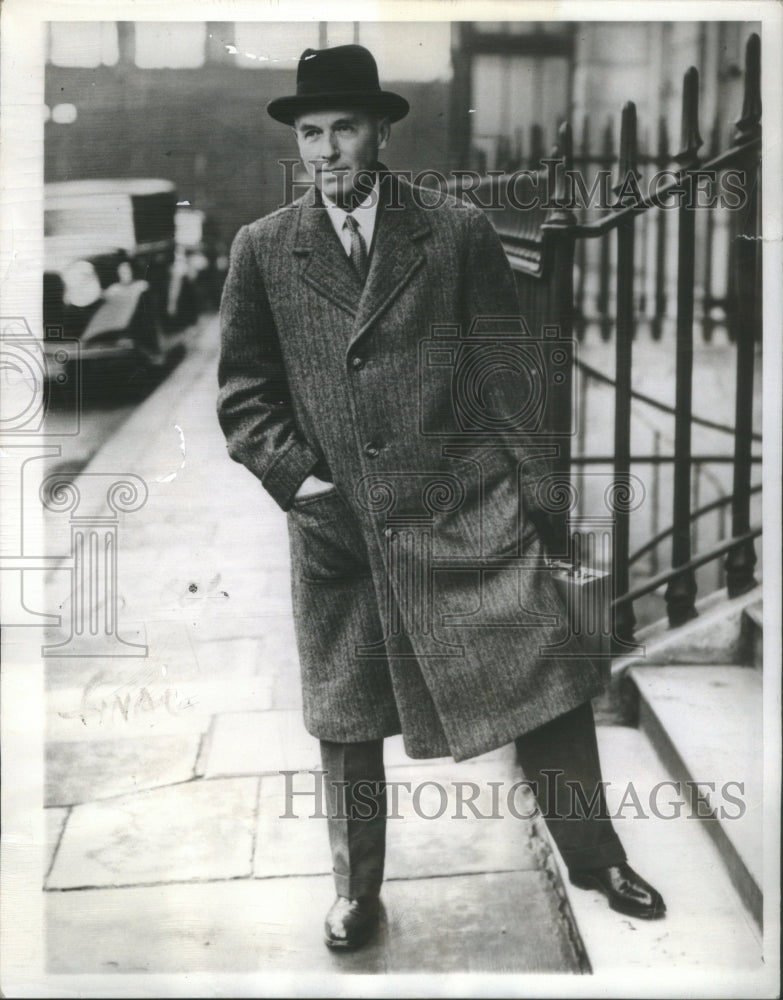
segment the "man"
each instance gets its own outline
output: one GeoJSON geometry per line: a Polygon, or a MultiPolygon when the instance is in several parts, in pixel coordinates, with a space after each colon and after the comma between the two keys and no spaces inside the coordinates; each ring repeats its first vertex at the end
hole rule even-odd
{"type": "Polygon", "coordinates": [[[460,761],[513,741],[574,883],[602,890],[615,910],[647,919],[664,914],[662,897],[629,867],[605,810],[590,699],[603,689],[598,673],[584,657],[559,656],[545,648],[561,641],[564,610],[543,562],[536,484],[548,468],[532,438],[482,438],[455,427],[454,339],[479,335],[471,362],[481,384],[467,389],[468,403],[491,409],[490,425],[503,429],[508,406],[519,408],[519,382],[507,386],[504,336],[520,326],[514,279],[498,238],[483,212],[451,199],[428,211],[426,194],[390,174],[377,160],[395,123],[409,111],[404,98],[381,89],[374,57],[358,44],[302,53],[295,94],[269,103],[268,114],[291,127],[314,185],[296,202],[239,230],[222,299],[219,416],[232,458],[247,465],[288,516],[294,605],[306,727],[319,738],[330,797],[329,834],[338,896],[326,919],[326,945],[335,948],[359,947],[376,927],[385,847],[384,737],[402,732],[407,754],[416,758],[450,755],[460,761]],[[602,808],[574,821],[567,781],[602,808]],[[483,376],[483,337],[495,354],[483,376]]]}

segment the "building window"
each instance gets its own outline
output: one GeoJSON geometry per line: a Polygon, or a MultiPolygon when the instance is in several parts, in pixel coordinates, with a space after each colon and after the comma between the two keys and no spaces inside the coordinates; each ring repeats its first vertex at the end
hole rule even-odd
{"type": "Polygon", "coordinates": [[[552,21],[523,21],[501,22],[473,22],[473,30],[476,34],[489,35],[527,35],[568,36],[572,30],[572,23],[565,21],[558,22],[552,21]]]}
{"type": "Polygon", "coordinates": [[[205,64],[206,22],[135,22],[135,63],[140,68],[198,68],[205,64]]]}
{"type": "Polygon", "coordinates": [[[357,43],[359,42],[359,26],[358,22],[328,22],[326,25],[326,46],[331,47],[357,43]]]}
{"type": "Polygon", "coordinates": [[[294,70],[304,49],[330,47],[358,42],[368,48],[377,59],[381,81],[419,81],[446,80],[451,77],[451,31],[449,22],[430,23],[426,22],[254,22],[235,24],[235,42],[228,50],[235,56],[238,65],[253,68],[265,66],[294,70]]]}
{"type": "Polygon", "coordinates": [[[95,68],[102,65],[113,66],[118,62],[119,55],[117,22],[82,21],[80,22],[53,22],[49,24],[48,38],[49,44],[49,61],[55,65],[63,67],[95,68]]]}
{"type": "Polygon", "coordinates": [[[537,160],[551,146],[558,121],[569,114],[575,25],[523,21],[517,22],[455,22],[452,58],[455,64],[453,115],[455,124],[452,154],[455,163],[480,169],[512,169],[524,160],[537,160]]]}
{"type": "MultiPolygon", "coordinates": [[[[472,133],[474,146],[485,153],[489,168],[503,167],[497,161],[499,140],[508,140],[513,150],[521,142],[529,147],[524,150],[530,156],[530,132],[533,125],[541,124],[550,129],[567,116],[569,109],[569,62],[566,58],[510,55],[475,55],[472,65],[471,98],[472,133]]],[[[547,151],[554,139],[554,134],[552,130],[544,138],[547,151]]]]}
{"type": "Polygon", "coordinates": [[[300,55],[306,47],[319,48],[319,24],[315,22],[246,22],[235,24],[235,43],[229,51],[235,56],[237,65],[247,68],[269,67],[292,70],[296,69],[300,55]]]}
{"type": "Polygon", "coordinates": [[[449,22],[362,22],[359,26],[359,43],[367,47],[377,59],[382,84],[390,81],[403,82],[424,82],[450,79],[452,75],[451,54],[451,26],[449,22]]]}

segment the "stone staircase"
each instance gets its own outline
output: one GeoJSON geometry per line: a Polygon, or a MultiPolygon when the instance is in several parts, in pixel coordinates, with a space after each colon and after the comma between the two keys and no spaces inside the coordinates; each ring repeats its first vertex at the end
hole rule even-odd
{"type": "Polygon", "coordinates": [[[666,919],[649,923],[612,914],[602,896],[572,887],[562,866],[560,872],[577,931],[594,973],[674,967],[681,973],[725,970],[726,974],[764,975],[763,931],[763,825],[764,709],[762,691],[763,624],[761,587],[731,600],[724,590],[711,594],[698,604],[698,617],[675,630],[664,619],[636,633],[645,655],[614,661],[609,694],[596,705],[600,748],[609,808],[633,866],[662,892],[669,908],[666,919]]]}

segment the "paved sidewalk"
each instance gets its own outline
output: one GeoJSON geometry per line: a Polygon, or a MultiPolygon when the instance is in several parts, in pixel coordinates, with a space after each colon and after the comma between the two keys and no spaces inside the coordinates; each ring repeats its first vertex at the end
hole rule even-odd
{"type": "MultiPolygon", "coordinates": [[[[408,760],[399,739],[387,740],[388,779],[411,784],[399,789],[399,818],[389,820],[385,918],[376,942],[356,954],[334,955],[321,944],[322,920],[333,894],[325,819],[309,817],[317,810],[318,743],[304,731],[290,606],[286,519],[246,470],[229,461],[215,415],[216,320],[211,318],[179,369],[139,408],[75,482],[96,512],[106,495],[90,500],[94,474],[133,474],[146,480],[150,495],[141,510],[120,515],[118,530],[118,624],[123,640],[148,646],[148,656],[48,658],[46,798],[50,860],[45,882],[49,971],[53,973],[130,972],[580,972],[580,960],[546,844],[531,820],[511,815],[507,791],[521,777],[508,747],[468,763],[408,760]],[[502,822],[478,818],[458,797],[471,798],[470,781],[481,791],[475,803],[484,817],[492,811],[490,782],[498,783],[502,822]],[[436,781],[448,795],[445,810],[436,781]]],[[[50,575],[48,607],[63,606],[63,629],[48,633],[48,643],[68,635],[70,576],[65,566],[50,575]]],[[[49,515],[50,552],[69,552],[69,515],[49,515]]],[[[533,812],[531,801],[519,790],[512,804],[522,817],[533,812]]]]}

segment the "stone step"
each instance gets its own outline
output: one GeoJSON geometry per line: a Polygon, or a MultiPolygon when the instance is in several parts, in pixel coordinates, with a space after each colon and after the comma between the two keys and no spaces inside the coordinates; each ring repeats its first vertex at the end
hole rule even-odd
{"type": "Polygon", "coordinates": [[[763,666],[763,601],[760,599],[744,608],[741,627],[747,643],[751,664],[760,670],[763,666]]]}
{"type": "Polygon", "coordinates": [[[735,888],[759,925],[762,919],[763,775],[763,701],[761,672],[747,666],[634,666],[628,673],[639,693],[639,724],[675,781],[697,783],[689,786],[688,793],[698,797],[698,814],[718,849],[735,888]]]}
{"type": "Polygon", "coordinates": [[[760,931],[736,891],[718,851],[702,823],[693,820],[687,795],[678,794],[668,781],[672,776],[643,731],[627,726],[599,726],[597,732],[609,812],[626,850],[630,865],[661,892],[668,907],[664,919],[648,921],[627,917],[610,910],[604,897],[598,892],[576,888],[570,884],[565,866],[554,848],[551,855],[558,868],[577,931],[594,977],[594,995],[600,995],[603,984],[615,987],[622,977],[657,976],[669,972],[676,980],[678,992],[692,983],[696,996],[706,977],[737,977],[739,992],[754,996],[752,988],[769,973],[763,959],[760,931]]]}

